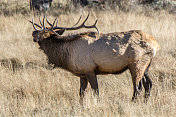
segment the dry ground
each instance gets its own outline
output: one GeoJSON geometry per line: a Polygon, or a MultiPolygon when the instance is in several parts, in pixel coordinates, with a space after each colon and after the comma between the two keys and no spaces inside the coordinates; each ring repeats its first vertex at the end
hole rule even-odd
{"type": "MultiPolygon", "coordinates": [[[[102,12],[91,12],[91,15],[88,21],[88,24],[92,24],[98,18],[98,23],[97,25],[101,33],[106,33],[118,31],[141,30],[155,37],[158,42],[161,46],[161,50],[156,55],[152,63],[149,74],[153,82],[153,87],[150,98],[147,104],[143,102],[143,96],[144,92],[142,91],[136,103],[131,102],[132,92],[133,94],[131,77],[128,70],[120,75],[110,75],[98,76],[100,95],[100,102],[97,103],[96,99],[93,95],[89,85],[86,93],[83,108],[79,103],[79,78],[61,69],[50,69],[50,66],[47,66],[47,61],[43,52],[38,49],[38,45],[32,41],[32,33],[33,29],[28,20],[32,19],[33,15],[24,16],[19,14],[12,16],[0,16],[0,57],[1,61],[0,72],[0,116],[63,116],[106,116],[143,117],[157,117],[176,116],[176,32],[176,16],[170,15],[165,12],[155,13],[152,17],[146,16],[142,14],[138,15],[130,13],[119,13],[111,11],[106,11],[102,12]]],[[[83,10],[78,13],[72,13],[68,15],[59,15],[59,25],[64,26],[72,26],[78,19],[81,14],[86,18],[87,12],[83,10]]],[[[49,19],[52,20],[56,17],[48,16],[49,19]]],[[[78,30],[76,33],[83,31],[88,31],[86,30],[78,30]]],[[[37,21],[39,17],[35,16],[35,21],[37,21]]],[[[74,33],[76,32],[67,32],[67,34],[74,33]]]]}

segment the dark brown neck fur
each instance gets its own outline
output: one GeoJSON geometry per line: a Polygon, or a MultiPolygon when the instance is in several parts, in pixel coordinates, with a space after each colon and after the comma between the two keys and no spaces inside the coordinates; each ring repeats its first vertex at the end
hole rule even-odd
{"type": "Polygon", "coordinates": [[[65,42],[62,40],[57,39],[55,36],[51,36],[48,38],[38,42],[39,45],[41,50],[43,50],[46,55],[48,58],[49,63],[51,63],[55,65],[55,67],[60,67],[64,69],[68,69],[69,59],[70,58],[69,55],[70,57],[69,52],[69,48],[66,46],[69,44],[65,44],[70,42],[65,42]]]}

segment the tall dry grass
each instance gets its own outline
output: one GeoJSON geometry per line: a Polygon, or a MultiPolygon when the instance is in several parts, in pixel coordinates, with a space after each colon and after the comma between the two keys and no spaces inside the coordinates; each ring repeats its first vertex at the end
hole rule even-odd
{"type": "MultiPolygon", "coordinates": [[[[144,92],[143,90],[136,103],[131,102],[132,92],[133,94],[131,77],[128,70],[120,75],[103,75],[98,76],[99,87],[100,91],[100,102],[97,103],[96,99],[92,94],[90,86],[89,85],[84,99],[83,108],[79,103],[79,78],[66,71],[58,68],[51,70],[41,66],[47,63],[47,59],[43,52],[38,49],[38,45],[32,41],[32,33],[33,29],[28,20],[32,19],[33,15],[24,16],[19,14],[12,16],[0,16],[0,58],[2,64],[2,59],[5,60],[18,59],[23,67],[13,71],[11,69],[12,65],[4,62],[0,67],[0,116],[69,116],[112,116],[137,117],[148,116],[157,117],[176,116],[176,33],[176,17],[163,12],[156,13],[151,17],[146,16],[143,14],[123,13],[110,11],[96,12],[92,11],[89,19],[87,23],[92,24],[98,18],[98,22],[97,26],[101,33],[106,33],[120,31],[137,30],[141,30],[155,37],[161,47],[161,49],[153,60],[149,74],[153,82],[153,87],[150,98],[147,104],[143,102],[143,96],[144,92]],[[32,63],[32,66],[27,66],[26,68],[27,63],[32,63]]],[[[79,18],[81,14],[86,18],[87,12],[81,9],[80,12],[67,15],[59,15],[59,26],[72,26],[79,18]]],[[[67,32],[66,34],[83,32],[88,30],[84,29],[73,32],[67,32]]],[[[50,16],[47,17],[52,21],[56,17],[50,16]]],[[[38,17],[35,15],[35,21],[38,22],[38,17]]]]}

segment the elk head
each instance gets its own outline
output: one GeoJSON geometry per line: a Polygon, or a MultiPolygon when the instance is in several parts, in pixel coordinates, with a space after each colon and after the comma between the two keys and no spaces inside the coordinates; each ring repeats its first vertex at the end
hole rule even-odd
{"type": "Polygon", "coordinates": [[[79,22],[81,20],[81,16],[79,19],[76,24],[69,28],[65,27],[59,27],[57,26],[58,22],[58,21],[59,20],[55,19],[52,25],[48,20],[47,21],[47,17],[46,19],[47,23],[51,26],[49,27],[45,27],[45,17],[44,15],[43,21],[43,23],[39,17],[40,23],[40,25],[39,25],[35,23],[34,23],[33,19],[29,22],[33,24],[33,28],[36,30],[32,32],[33,40],[35,42],[43,41],[41,40],[48,38],[52,35],[57,35],[55,36],[60,37],[65,31],[66,30],[76,30],[82,28],[95,28],[97,31],[99,35],[99,32],[97,26],[96,28],[97,19],[94,24],[89,26],[85,25],[85,23],[87,20],[89,16],[89,13],[87,17],[84,21],[80,26],[76,26],[79,22]],[[41,29],[37,29],[35,26],[39,27],[41,29]],[[56,22],[56,26],[55,24],[56,22]]]}

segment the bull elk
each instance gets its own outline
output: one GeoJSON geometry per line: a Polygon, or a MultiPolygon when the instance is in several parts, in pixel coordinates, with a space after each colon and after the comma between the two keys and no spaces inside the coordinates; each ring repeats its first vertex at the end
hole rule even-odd
{"type": "Polygon", "coordinates": [[[40,19],[40,25],[33,22],[35,21],[29,21],[32,23],[35,30],[32,34],[34,42],[37,42],[48,58],[49,62],[53,64],[57,67],[62,68],[72,73],[80,78],[80,99],[83,100],[85,90],[89,82],[95,94],[99,95],[98,83],[97,79],[97,75],[104,74],[118,74],[123,72],[129,69],[130,73],[131,73],[134,91],[133,93],[132,100],[136,99],[137,96],[141,90],[143,84],[145,91],[145,100],[149,97],[152,86],[152,82],[148,75],[148,70],[151,62],[156,53],[160,47],[159,45],[153,37],[139,30],[133,30],[125,32],[117,32],[106,34],[100,34],[96,25],[97,19],[93,25],[85,25],[89,15],[88,15],[81,25],[77,26],[80,21],[81,17],[75,25],[71,27],[58,27],[56,18],[52,24],[44,17],[42,22],[40,19]],[[98,32],[85,32],[66,36],[62,36],[63,32],[67,30],[76,30],[83,28],[95,28],[98,32]],[[51,27],[45,27],[45,20],[51,27]],[[41,29],[37,29],[36,26],[39,28],[41,29]]]}

